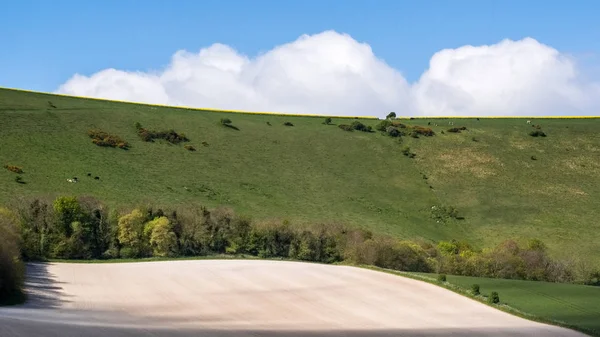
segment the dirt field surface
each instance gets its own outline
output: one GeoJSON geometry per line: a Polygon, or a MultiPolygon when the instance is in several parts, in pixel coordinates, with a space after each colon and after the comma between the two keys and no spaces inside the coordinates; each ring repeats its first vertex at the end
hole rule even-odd
{"type": "Polygon", "coordinates": [[[186,261],[98,264],[32,264],[28,266],[27,290],[31,299],[25,305],[0,308],[0,337],[23,336],[86,336],[228,336],[472,336],[586,336],[574,331],[533,322],[513,316],[431,284],[384,273],[352,267],[289,262],[246,260],[198,260],[186,261]]]}

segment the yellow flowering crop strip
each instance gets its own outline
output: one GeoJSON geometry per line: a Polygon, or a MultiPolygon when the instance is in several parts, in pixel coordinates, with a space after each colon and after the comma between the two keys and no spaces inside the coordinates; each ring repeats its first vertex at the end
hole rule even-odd
{"type": "Polygon", "coordinates": [[[405,116],[396,117],[396,119],[407,119],[405,120],[414,119],[414,120],[421,119],[473,119],[477,118],[482,119],[596,119],[600,118],[600,115],[596,116],[426,116],[404,117],[405,116]]]}

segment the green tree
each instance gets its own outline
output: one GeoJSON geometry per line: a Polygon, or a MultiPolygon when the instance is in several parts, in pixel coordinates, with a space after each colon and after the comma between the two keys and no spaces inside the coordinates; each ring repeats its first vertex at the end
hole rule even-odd
{"type": "Polygon", "coordinates": [[[391,119],[396,118],[396,113],[394,112],[390,112],[386,117],[386,119],[391,119]]]}
{"type": "Polygon", "coordinates": [[[21,249],[24,260],[28,261],[40,259],[47,257],[52,245],[52,238],[54,229],[52,225],[53,221],[53,217],[52,210],[47,203],[39,199],[35,199],[29,202],[25,202],[20,204],[17,211],[20,219],[22,244],[21,249]]]}
{"type": "Polygon", "coordinates": [[[0,303],[9,300],[20,292],[24,279],[24,267],[21,261],[20,253],[19,249],[20,243],[16,216],[11,212],[5,209],[0,208],[0,303]]]}
{"type": "Polygon", "coordinates": [[[144,255],[146,251],[147,242],[144,236],[144,226],[145,216],[139,209],[134,209],[131,213],[121,216],[118,221],[118,239],[120,243],[124,248],[128,248],[131,252],[132,257],[140,257],[144,255]]]}
{"type": "Polygon", "coordinates": [[[325,120],[324,124],[329,125],[331,124],[332,120],[330,117],[327,117],[325,120]]]}
{"type": "Polygon", "coordinates": [[[145,225],[145,232],[150,232],[150,244],[152,248],[154,256],[165,257],[170,257],[177,256],[177,238],[174,232],[173,232],[171,224],[169,220],[166,216],[156,218],[145,225]]]}
{"type": "Polygon", "coordinates": [[[71,224],[75,221],[78,221],[81,215],[81,208],[77,199],[77,198],[69,196],[62,196],[64,197],[59,197],[55,200],[53,205],[55,213],[57,217],[58,224],[58,228],[61,234],[68,238],[70,237],[73,231],[71,224]]]}

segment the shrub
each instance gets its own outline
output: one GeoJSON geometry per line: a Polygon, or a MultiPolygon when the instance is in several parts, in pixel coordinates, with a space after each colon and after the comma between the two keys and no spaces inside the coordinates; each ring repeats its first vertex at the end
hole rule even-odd
{"type": "Polygon", "coordinates": [[[473,284],[471,287],[471,291],[473,295],[479,295],[480,293],[480,286],[477,284],[473,284]]]}
{"type": "Polygon", "coordinates": [[[395,126],[401,129],[408,128],[405,124],[402,123],[397,121],[391,121],[391,125],[395,126]]]}
{"type": "Polygon", "coordinates": [[[351,125],[343,124],[338,125],[339,128],[345,131],[352,131],[354,130],[351,125]]]}
{"type": "Polygon", "coordinates": [[[365,132],[372,132],[371,127],[369,127],[365,125],[359,121],[355,121],[350,125],[352,129],[365,132]]]}
{"type": "Polygon", "coordinates": [[[478,142],[478,139],[476,137],[472,137],[472,141],[474,142],[478,142]]]}
{"type": "Polygon", "coordinates": [[[529,132],[529,135],[533,137],[546,137],[546,135],[543,131],[539,130],[536,130],[529,132]]]}
{"type": "Polygon", "coordinates": [[[324,122],[325,125],[330,125],[332,123],[332,119],[329,117],[327,117],[324,122]]]}
{"type": "Polygon", "coordinates": [[[459,128],[453,127],[455,128],[451,128],[447,130],[447,132],[454,133],[460,133],[460,132],[459,128]]]}
{"type": "Polygon", "coordinates": [[[498,304],[500,302],[499,295],[497,292],[493,291],[489,297],[488,298],[488,302],[494,304],[498,304]]]}
{"type": "Polygon", "coordinates": [[[396,127],[392,126],[388,126],[386,130],[385,130],[387,135],[391,137],[400,137],[402,134],[396,127]]]}
{"type": "Polygon", "coordinates": [[[430,128],[418,126],[415,126],[411,128],[414,134],[415,132],[417,135],[430,136],[434,136],[435,134],[435,132],[430,128]]]}
{"type": "Polygon", "coordinates": [[[386,120],[381,121],[376,125],[375,129],[379,131],[383,131],[385,132],[391,125],[392,127],[392,123],[391,121],[386,119],[386,120]]]}
{"type": "Polygon", "coordinates": [[[288,126],[294,126],[293,123],[289,122],[284,122],[283,125],[288,126]]]}
{"type": "Polygon", "coordinates": [[[270,122],[267,121],[266,123],[268,126],[272,126],[270,122]]]}
{"type": "Polygon", "coordinates": [[[88,137],[92,138],[92,142],[97,145],[103,147],[113,147],[113,148],[117,147],[123,149],[129,149],[129,144],[118,136],[109,134],[101,130],[96,129],[88,130],[88,137]]]}
{"type": "Polygon", "coordinates": [[[187,144],[189,145],[185,145],[184,148],[189,151],[196,151],[196,148],[194,146],[187,144]]]}
{"type": "Polygon", "coordinates": [[[390,112],[386,117],[386,119],[391,119],[396,118],[396,113],[394,112],[390,112]]]}
{"type": "Polygon", "coordinates": [[[18,175],[20,176],[16,176],[15,178],[15,182],[22,184],[26,184],[25,183],[23,180],[22,176],[18,175]]]}
{"type": "Polygon", "coordinates": [[[533,156],[532,154],[531,159],[532,160],[537,160],[536,156],[533,156]]]}
{"type": "Polygon", "coordinates": [[[205,141],[203,141],[202,144],[204,146],[209,146],[209,144],[205,141]]]}
{"type": "Polygon", "coordinates": [[[142,128],[142,127],[141,123],[137,122],[135,124],[135,128],[138,130],[142,128]]]}
{"type": "Polygon", "coordinates": [[[140,124],[140,128],[138,128],[138,134],[140,138],[144,141],[148,142],[152,142],[156,139],[162,139],[167,141],[173,144],[178,144],[182,142],[188,142],[189,140],[184,133],[178,133],[172,129],[164,131],[154,131],[143,128],[140,124]]]}
{"type": "Polygon", "coordinates": [[[228,118],[221,118],[220,121],[221,124],[224,125],[228,125],[232,124],[232,121],[228,118]]]}
{"type": "Polygon", "coordinates": [[[4,169],[5,168],[10,171],[19,174],[23,174],[24,172],[22,168],[18,166],[10,165],[4,165],[4,169]]]}
{"type": "Polygon", "coordinates": [[[437,281],[442,282],[446,282],[447,278],[445,274],[439,274],[437,277],[437,281]]]}

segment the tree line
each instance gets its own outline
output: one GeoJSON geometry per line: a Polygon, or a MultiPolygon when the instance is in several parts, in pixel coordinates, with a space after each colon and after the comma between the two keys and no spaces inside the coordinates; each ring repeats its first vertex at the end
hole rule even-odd
{"type": "Polygon", "coordinates": [[[86,196],[62,196],[50,201],[36,198],[25,202],[20,202],[12,210],[4,209],[0,213],[0,296],[6,297],[22,285],[23,270],[21,261],[34,261],[50,259],[105,259],[161,257],[171,258],[215,255],[219,254],[246,255],[264,258],[281,258],[324,263],[344,262],[404,271],[427,272],[473,276],[558,282],[573,282],[598,283],[599,271],[578,272],[573,265],[550,257],[544,244],[539,240],[531,240],[525,244],[507,240],[492,248],[478,249],[466,242],[453,240],[435,243],[423,240],[403,240],[337,224],[296,225],[286,221],[257,221],[235,214],[232,209],[220,207],[213,209],[190,205],[169,209],[146,206],[120,211],[110,208],[95,198],[86,196]]]}

